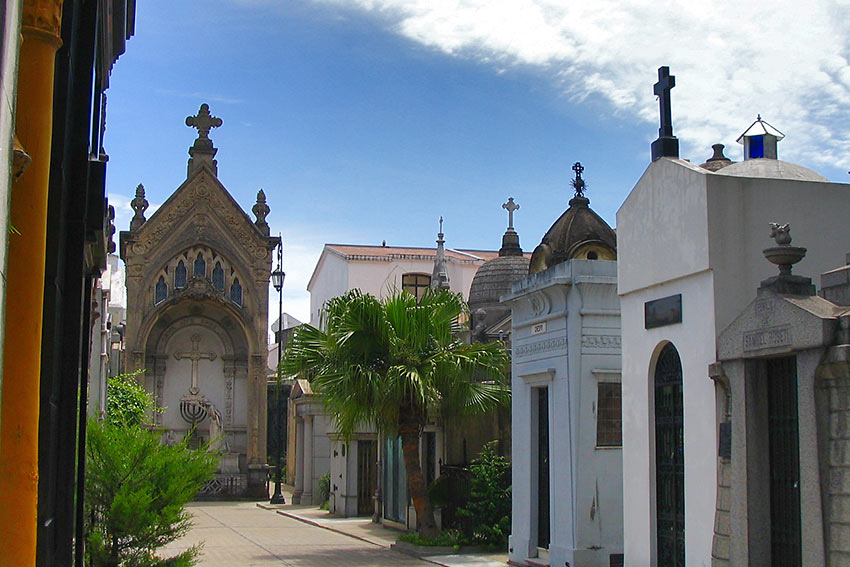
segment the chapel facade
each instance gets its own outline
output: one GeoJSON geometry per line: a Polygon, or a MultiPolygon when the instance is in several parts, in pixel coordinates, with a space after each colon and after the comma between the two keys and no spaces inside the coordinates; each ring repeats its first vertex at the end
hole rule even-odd
{"type": "Polygon", "coordinates": [[[148,220],[143,216],[148,204],[141,184],[131,205],[135,212],[129,230],[120,233],[120,254],[126,266],[127,310],[125,342],[128,371],[144,370],[140,380],[164,411],[154,415],[155,424],[163,430],[163,442],[175,443],[192,434],[194,443],[208,442],[223,455],[215,480],[203,487],[209,496],[237,496],[266,497],[266,464],[268,290],[273,251],[280,239],[270,236],[265,218],[269,211],[263,191],[259,191],[251,220],[217,178],[216,150],[209,136],[210,129],[222,125],[221,119],[212,116],[204,103],[196,116],[187,117],[186,124],[199,130],[191,149],[186,180],[148,220]]]}

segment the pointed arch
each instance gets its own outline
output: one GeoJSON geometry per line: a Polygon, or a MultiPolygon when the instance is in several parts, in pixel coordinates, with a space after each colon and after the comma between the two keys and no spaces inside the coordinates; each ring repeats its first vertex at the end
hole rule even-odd
{"type": "Polygon", "coordinates": [[[198,252],[198,253],[193,265],[193,277],[206,277],[206,262],[204,256],[202,252],[198,252]]]}
{"type": "Polygon", "coordinates": [[[221,262],[216,262],[215,266],[212,273],[212,281],[213,285],[216,290],[223,291],[225,286],[224,281],[224,271],[222,267],[221,262]]]}
{"type": "Polygon", "coordinates": [[[168,292],[168,288],[167,284],[163,275],[160,275],[159,279],[155,285],[154,296],[154,303],[157,304],[163,301],[167,298],[168,292]]]}
{"type": "Polygon", "coordinates": [[[243,302],[243,294],[242,287],[237,276],[231,285],[230,292],[230,300],[237,305],[242,306],[243,302]]]}
{"type": "Polygon", "coordinates": [[[184,262],[180,260],[177,265],[175,269],[174,276],[174,284],[175,290],[186,286],[188,277],[188,272],[184,262]]]}

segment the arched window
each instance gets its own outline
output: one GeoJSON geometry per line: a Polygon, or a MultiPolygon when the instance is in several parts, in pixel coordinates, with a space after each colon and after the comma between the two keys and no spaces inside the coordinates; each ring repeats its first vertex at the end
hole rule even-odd
{"type": "Polygon", "coordinates": [[[180,260],[175,270],[174,275],[174,288],[180,288],[185,287],[187,283],[187,270],[183,261],[184,260],[180,260]]]}
{"type": "Polygon", "coordinates": [[[224,272],[221,266],[221,262],[216,262],[215,267],[212,273],[212,282],[215,289],[220,291],[224,291],[224,272]]]}
{"type": "Polygon", "coordinates": [[[165,300],[167,296],[168,291],[166,282],[164,277],[160,276],[155,286],[155,305],[165,300]]]}
{"type": "Polygon", "coordinates": [[[206,277],[206,263],[204,259],[203,254],[199,252],[195,261],[194,260],[193,273],[193,277],[206,277]]]}
{"type": "Polygon", "coordinates": [[[243,295],[242,288],[237,277],[233,282],[230,289],[230,297],[231,301],[241,306],[243,299],[243,295]]]}

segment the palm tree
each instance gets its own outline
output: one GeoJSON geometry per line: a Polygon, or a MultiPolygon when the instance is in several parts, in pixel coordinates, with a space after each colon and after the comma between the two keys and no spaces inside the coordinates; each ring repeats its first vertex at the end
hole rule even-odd
{"type": "Polygon", "coordinates": [[[326,303],[323,314],[323,330],[306,324],[298,328],[284,354],[282,369],[285,374],[306,376],[323,401],[327,412],[335,418],[339,433],[347,438],[362,424],[374,424],[381,434],[400,437],[407,474],[408,489],[416,511],[417,531],[423,538],[435,537],[437,529],[419,460],[419,439],[430,409],[439,408],[443,415],[471,415],[488,411],[508,402],[510,393],[506,382],[507,354],[501,342],[486,344],[465,344],[458,339],[459,317],[467,308],[461,296],[448,290],[428,291],[419,301],[408,292],[395,293],[383,300],[353,290],[326,303]]]}

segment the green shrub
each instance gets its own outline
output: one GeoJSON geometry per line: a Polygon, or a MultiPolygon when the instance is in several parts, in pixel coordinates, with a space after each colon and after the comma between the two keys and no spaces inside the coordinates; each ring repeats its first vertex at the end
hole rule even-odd
{"type": "Polygon", "coordinates": [[[330,474],[331,473],[327,472],[319,478],[318,485],[318,493],[320,497],[321,505],[319,506],[323,509],[328,509],[330,493],[330,474]]]}
{"type": "Polygon", "coordinates": [[[111,424],[120,426],[149,425],[153,413],[160,413],[164,410],[155,406],[153,395],[145,390],[143,386],[138,382],[138,378],[145,370],[139,370],[132,373],[119,375],[108,378],[107,395],[106,421],[111,424]]]}
{"type": "Polygon", "coordinates": [[[509,461],[495,452],[497,441],[493,441],[486,444],[470,466],[471,475],[468,501],[456,513],[463,519],[463,528],[466,536],[474,542],[494,546],[506,544],[511,525],[511,470],[509,461]]]}
{"type": "Polygon", "coordinates": [[[458,530],[451,529],[440,532],[434,539],[426,539],[414,532],[406,532],[400,535],[398,540],[415,545],[431,547],[453,547],[458,548],[462,546],[465,542],[463,534],[458,530]]]}
{"type": "Polygon", "coordinates": [[[162,445],[160,433],[145,426],[154,408],[153,399],[135,380],[135,374],[109,379],[107,395],[107,415],[105,421],[89,420],[87,425],[85,498],[86,564],[90,567],[186,567],[196,564],[201,545],[195,546],[173,557],[163,559],[156,556],[156,550],[185,534],[191,526],[190,515],[183,509],[206,481],[212,478],[218,462],[218,456],[204,448],[192,451],[185,442],[171,446],[162,445]]]}

